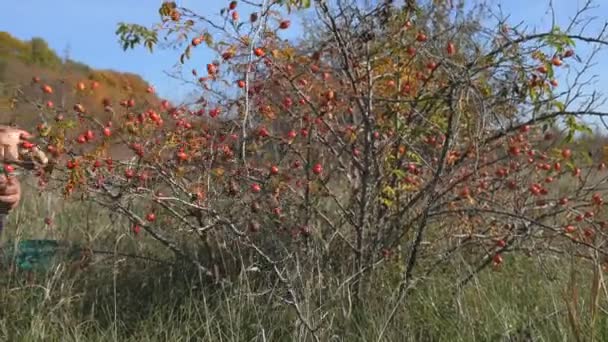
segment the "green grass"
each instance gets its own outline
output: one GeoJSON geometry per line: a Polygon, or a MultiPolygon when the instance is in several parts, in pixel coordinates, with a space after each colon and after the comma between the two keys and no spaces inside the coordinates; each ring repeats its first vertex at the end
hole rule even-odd
{"type": "MultiPolygon", "coordinates": [[[[6,274],[0,278],[0,341],[310,341],[313,337],[298,321],[296,311],[282,301],[284,294],[274,291],[264,292],[260,277],[244,273],[223,285],[201,283],[192,269],[182,265],[167,266],[136,259],[110,256],[73,275],[61,268],[29,280],[18,274],[6,274]]],[[[463,271],[456,267],[430,279],[409,295],[384,333],[382,341],[576,341],[565,298],[576,298],[581,341],[608,341],[608,319],[606,313],[606,288],[600,287],[599,308],[595,324],[590,324],[592,274],[590,265],[579,261],[575,264],[567,257],[506,256],[504,265],[499,270],[483,272],[456,296],[452,296],[453,279],[463,271]],[[577,294],[573,296],[568,290],[573,269],[577,276],[574,282],[577,294]]],[[[49,238],[81,241],[98,249],[165,258],[171,257],[159,244],[143,236],[133,237],[125,222],[94,206],[78,203],[62,203],[60,199],[36,196],[30,189],[19,209],[12,213],[3,240],[18,238],[49,238]],[[55,214],[54,229],[46,229],[42,220],[49,214],[55,214]]],[[[387,281],[364,291],[360,305],[349,300],[352,295],[327,278],[322,291],[317,285],[305,285],[300,306],[303,315],[318,326],[317,335],[321,341],[376,341],[394,303],[388,280],[393,268],[387,266],[377,270],[387,281]]]]}

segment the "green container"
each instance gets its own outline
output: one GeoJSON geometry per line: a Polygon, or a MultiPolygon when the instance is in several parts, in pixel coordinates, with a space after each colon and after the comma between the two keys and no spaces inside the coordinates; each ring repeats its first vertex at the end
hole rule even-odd
{"type": "Polygon", "coordinates": [[[0,267],[2,270],[13,269],[19,271],[29,271],[45,273],[53,269],[61,263],[71,263],[80,262],[86,260],[87,256],[86,250],[79,246],[64,242],[55,240],[22,240],[17,242],[9,241],[0,249],[0,267]]]}

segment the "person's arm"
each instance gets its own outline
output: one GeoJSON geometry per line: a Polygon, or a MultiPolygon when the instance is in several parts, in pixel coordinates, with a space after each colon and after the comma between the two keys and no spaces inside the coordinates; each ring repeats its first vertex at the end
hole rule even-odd
{"type": "Polygon", "coordinates": [[[20,200],[21,195],[21,191],[20,184],[17,178],[13,176],[0,175],[0,204],[6,211],[7,214],[9,209],[10,210],[14,209],[18,204],[20,200]]]}
{"type": "Polygon", "coordinates": [[[21,191],[20,184],[17,178],[13,176],[0,175],[0,234],[4,228],[5,222],[7,218],[9,211],[15,208],[18,204],[20,200],[21,195],[21,191]]]}
{"type": "MultiPolygon", "coordinates": [[[[27,132],[17,128],[6,126],[0,126],[0,158],[2,175],[0,175],[0,231],[3,229],[6,218],[10,210],[14,209],[19,203],[21,196],[21,188],[18,179],[13,175],[7,174],[5,165],[13,164],[19,166],[31,167],[32,163],[24,162],[21,152],[23,143],[32,136],[27,132]]],[[[34,153],[34,158],[45,165],[47,160],[43,153],[35,148],[34,153]]]]}

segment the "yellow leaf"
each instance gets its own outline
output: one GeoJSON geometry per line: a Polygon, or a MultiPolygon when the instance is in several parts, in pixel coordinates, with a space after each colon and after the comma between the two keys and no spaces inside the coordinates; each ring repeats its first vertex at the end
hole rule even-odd
{"type": "Polygon", "coordinates": [[[288,59],[293,59],[294,55],[294,49],[290,47],[283,49],[283,55],[288,59]]]}
{"type": "Polygon", "coordinates": [[[224,175],[225,171],[223,168],[219,167],[213,170],[214,175],[218,177],[222,177],[224,175]]]}
{"type": "Polygon", "coordinates": [[[393,204],[393,202],[388,199],[385,198],[381,198],[380,200],[382,204],[383,204],[387,207],[391,207],[393,204]]]}
{"type": "Polygon", "coordinates": [[[608,160],[608,145],[605,145],[603,148],[603,158],[604,160],[608,160]]]}

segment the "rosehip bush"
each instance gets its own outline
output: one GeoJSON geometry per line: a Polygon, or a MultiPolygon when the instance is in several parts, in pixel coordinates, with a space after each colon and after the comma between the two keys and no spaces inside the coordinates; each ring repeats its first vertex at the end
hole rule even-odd
{"type": "MultiPolygon", "coordinates": [[[[607,231],[602,184],[608,179],[601,159],[591,158],[575,144],[579,135],[591,133],[586,120],[607,115],[593,107],[598,99],[583,76],[594,55],[578,56],[579,44],[607,45],[605,34],[594,34],[574,20],[566,31],[554,26],[545,32],[532,33],[509,27],[506,21],[491,22],[462,15],[465,7],[424,1],[394,6],[390,1],[367,8],[355,2],[339,9],[333,2],[227,1],[219,22],[167,1],[160,6],[161,25],[144,31],[138,42],[151,46],[163,34],[184,50],[178,57],[183,68],[176,76],[197,85],[197,99],[191,103],[135,103],[128,98],[105,103],[106,117],[78,105],[44,107],[46,88],[35,100],[47,121],[40,126],[40,142],[55,159],[53,173],[41,174],[43,185],[51,178],[69,195],[97,201],[129,218],[138,233],[151,235],[214,280],[225,279],[256,266],[263,271],[270,287],[277,281],[291,293],[294,307],[307,292],[301,286],[310,277],[351,289],[357,296],[381,283],[399,291],[398,302],[435,271],[464,264],[470,272],[455,275],[454,285],[461,288],[481,270],[502,268],[512,254],[575,253],[582,256],[603,255],[607,231]],[[287,15],[288,10],[313,8],[318,31],[296,44],[281,38],[296,25],[287,15]],[[196,57],[204,48],[216,57],[208,62],[196,57]],[[206,258],[195,257],[188,245],[205,249],[206,258]]],[[[300,317],[313,332],[323,319],[300,317]]],[[[123,23],[118,32],[135,32],[123,23]]]]}

